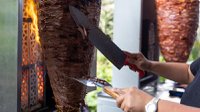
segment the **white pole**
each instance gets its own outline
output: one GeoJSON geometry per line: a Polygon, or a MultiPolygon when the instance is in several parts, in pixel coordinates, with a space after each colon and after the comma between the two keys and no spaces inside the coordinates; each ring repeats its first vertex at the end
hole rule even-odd
{"type": "MultiPolygon", "coordinates": [[[[122,49],[131,52],[139,52],[140,46],[140,41],[141,21],[141,7],[142,1],[140,0],[115,0],[114,22],[114,42],[122,49]]],[[[113,74],[112,85],[115,87],[129,87],[133,86],[138,87],[139,84],[138,73],[131,71],[128,67],[124,67],[120,70],[113,66],[113,74]]],[[[123,112],[121,109],[116,106],[116,101],[110,97],[105,95],[99,95],[98,97],[98,101],[97,112],[123,112]]]]}
{"type": "MultiPolygon", "coordinates": [[[[139,52],[140,48],[141,22],[141,12],[142,0],[115,0],[114,20],[114,42],[123,50],[125,50],[131,52],[139,52]]],[[[112,83],[114,87],[130,87],[134,86],[138,87],[139,84],[138,73],[131,71],[128,67],[124,67],[120,70],[113,66],[113,79],[112,83]]]]}

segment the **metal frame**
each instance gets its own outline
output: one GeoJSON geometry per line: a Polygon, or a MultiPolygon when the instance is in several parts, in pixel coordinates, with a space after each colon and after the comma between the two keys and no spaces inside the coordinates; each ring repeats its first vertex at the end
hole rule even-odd
{"type": "Polygon", "coordinates": [[[18,0],[18,58],[17,73],[17,112],[20,112],[21,106],[21,82],[22,70],[21,66],[22,62],[22,57],[21,59],[22,55],[22,31],[23,15],[23,0],[18,0]]]}
{"type": "MultiPolygon", "coordinates": [[[[26,66],[22,66],[23,45],[22,40],[23,42],[23,22],[30,22],[30,19],[26,20],[23,18],[23,14],[24,0],[18,0],[18,36],[17,40],[18,44],[17,42],[18,46],[17,44],[18,49],[17,54],[17,60],[18,58],[17,63],[17,112],[21,112],[21,105],[22,107],[21,100],[21,91],[22,93],[21,89],[22,81],[23,70],[31,68],[34,68],[35,64],[28,65],[26,66]]],[[[44,87],[43,98],[44,102],[40,104],[42,105],[42,107],[38,109],[44,109],[42,110],[46,109],[46,87],[45,83],[46,79],[45,80],[46,76],[46,71],[45,71],[44,72],[43,78],[44,80],[44,87]]],[[[31,110],[27,110],[30,111],[35,109],[38,107],[30,107],[30,74],[28,77],[28,109],[30,109],[31,110]]],[[[38,66],[43,66],[44,68],[42,69],[46,70],[45,69],[45,66],[42,65],[44,64],[38,63],[36,63],[40,65],[38,66]]],[[[37,73],[37,69],[35,72],[37,73]]]]}

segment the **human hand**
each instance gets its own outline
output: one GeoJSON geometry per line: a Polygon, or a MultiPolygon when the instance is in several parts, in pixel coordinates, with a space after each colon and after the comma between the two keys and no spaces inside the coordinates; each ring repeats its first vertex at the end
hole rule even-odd
{"type": "Polygon", "coordinates": [[[130,88],[124,89],[114,89],[113,91],[117,93],[119,96],[118,98],[117,96],[116,103],[117,101],[117,106],[123,110],[125,112],[145,112],[145,106],[153,97],[150,95],[134,87],[130,88]]]}
{"type": "Polygon", "coordinates": [[[129,65],[129,64],[133,65],[138,66],[136,67],[142,70],[149,71],[151,67],[151,61],[150,61],[144,57],[145,56],[141,53],[130,53],[126,51],[123,52],[127,55],[125,56],[127,56],[126,61],[129,63],[128,65],[130,69],[134,70],[136,70],[129,65]]]}

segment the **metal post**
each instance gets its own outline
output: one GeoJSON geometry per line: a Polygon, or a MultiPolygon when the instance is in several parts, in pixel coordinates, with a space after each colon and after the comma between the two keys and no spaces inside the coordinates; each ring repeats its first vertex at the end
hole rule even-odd
{"type": "Polygon", "coordinates": [[[17,72],[17,112],[20,112],[21,110],[21,85],[22,69],[21,67],[22,63],[22,27],[23,23],[22,25],[23,21],[23,6],[22,8],[23,4],[23,0],[18,0],[18,50],[17,54],[18,52],[18,56],[17,59],[18,57],[17,72]]]}

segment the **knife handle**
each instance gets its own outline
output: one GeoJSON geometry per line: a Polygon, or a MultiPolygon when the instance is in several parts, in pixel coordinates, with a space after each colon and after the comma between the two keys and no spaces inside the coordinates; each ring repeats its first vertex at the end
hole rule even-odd
{"type": "Polygon", "coordinates": [[[140,79],[141,78],[144,77],[145,72],[137,67],[136,65],[132,64],[130,64],[127,60],[126,58],[124,65],[128,65],[130,69],[131,69],[138,72],[139,74],[140,79]]]}
{"type": "Polygon", "coordinates": [[[111,96],[115,99],[119,96],[118,94],[113,91],[112,92],[112,87],[108,86],[105,86],[103,89],[105,93],[106,93],[111,96]]]}

